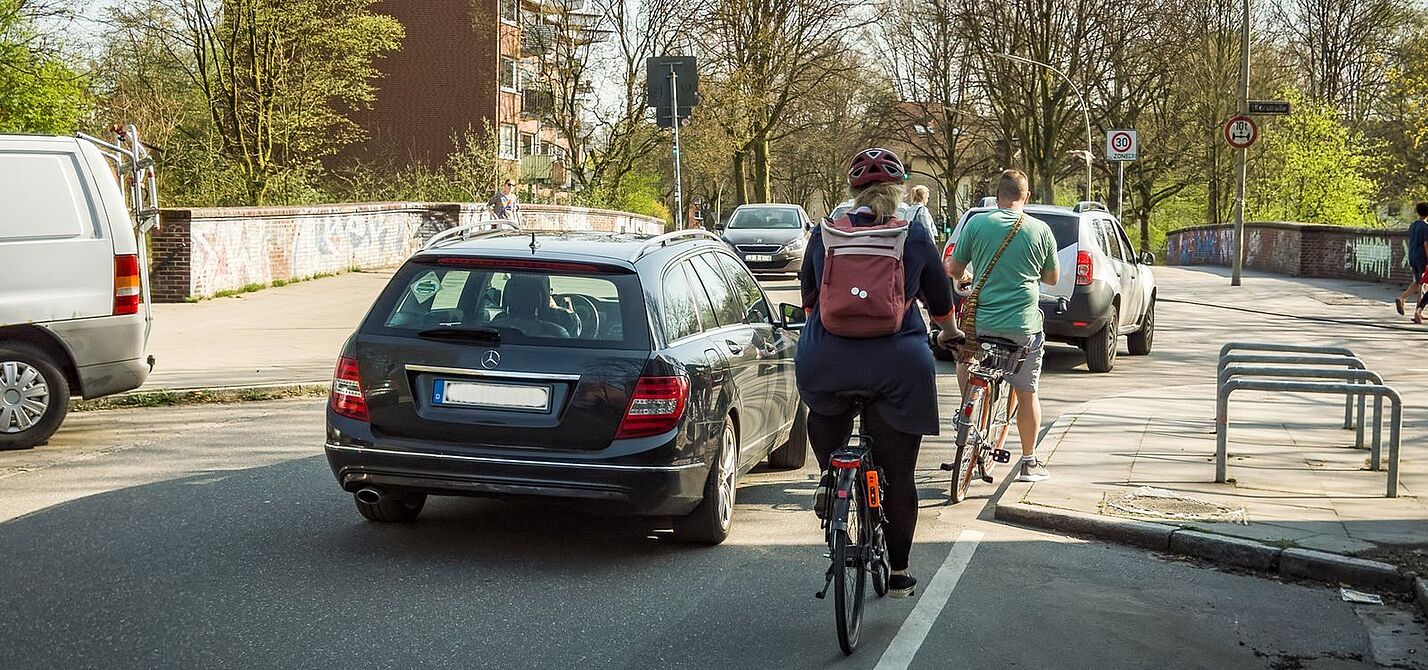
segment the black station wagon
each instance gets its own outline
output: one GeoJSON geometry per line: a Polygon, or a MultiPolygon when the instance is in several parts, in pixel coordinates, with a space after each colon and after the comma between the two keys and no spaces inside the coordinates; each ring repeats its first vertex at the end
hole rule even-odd
{"type": "Polygon", "coordinates": [[[369,521],[415,521],[429,495],[560,498],[609,511],[670,518],[676,537],[702,543],[720,543],[730,533],[737,477],[766,458],[774,468],[801,468],[807,454],[805,415],[795,386],[793,365],[803,311],[788,304],[776,312],[746,267],[716,237],[697,230],[653,237],[591,233],[552,233],[456,229],[435,237],[399,269],[343,350],[337,365],[327,413],[326,453],[334,475],[369,521]]]}

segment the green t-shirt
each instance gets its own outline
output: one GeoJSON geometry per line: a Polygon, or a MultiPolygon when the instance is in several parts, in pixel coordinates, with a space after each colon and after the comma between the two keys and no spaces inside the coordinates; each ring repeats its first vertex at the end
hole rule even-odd
{"type": "MultiPolygon", "coordinates": [[[[1027,214],[1020,229],[994,267],[979,295],[976,329],[982,335],[1028,336],[1043,331],[1043,318],[1038,302],[1041,271],[1057,270],[1057,244],[1049,225],[1027,214]]],[[[973,269],[987,265],[1020,215],[1011,209],[999,209],[975,215],[967,222],[956,243],[953,258],[973,269]]]]}

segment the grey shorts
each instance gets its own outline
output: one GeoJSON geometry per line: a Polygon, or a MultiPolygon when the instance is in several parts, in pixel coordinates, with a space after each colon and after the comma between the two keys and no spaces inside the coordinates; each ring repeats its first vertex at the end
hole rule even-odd
{"type": "Polygon", "coordinates": [[[987,336],[994,336],[1013,341],[1028,348],[1026,358],[1018,370],[1005,378],[1009,385],[1014,389],[1025,392],[1037,392],[1039,387],[1039,380],[1043,365],[1045,337],[1044,332],[1039,332],[1029,336],[1023,335],[1013,335],[998,333],[987,333],[987,336]]]}

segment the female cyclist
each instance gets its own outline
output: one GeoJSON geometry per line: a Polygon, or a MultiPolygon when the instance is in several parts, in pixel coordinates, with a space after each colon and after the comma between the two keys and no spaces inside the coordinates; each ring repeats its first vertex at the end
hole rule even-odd
{"type": "MultiPolygon", "coordinates": [[[[845,395],[851,392],[870,395],[865,429],[871,440],[872,457],[884,470],[885,494],[883,502],[890,567],[889,596],[906,598],[915,592],[916,580],[907,573],[918,510],[914,470],[923,435],[937,435],[939,427],[935,364],[927,343],[927,327],[915,302],[920,297],[942,330],[939,339],[948,344],[962,337],[953,317],[951,287],[933,240],[925,226],[909,226],[903,253],[904,290],[908,307],[898,332],[884,337],[852,338],[831,334],[821,321],[819,303],[825,252],[819,229],[811,237],[800,274],[803,305],[809,316],[796,356],[797,386],[810,411],[807,423],[809,439],[823,474],[815,500],[815,510],[824,517],[831,480],[828,470],[831,454],[849,441],[855,409],[845,395]]],[[[885,149],[867,149],[853,157],[847,177],[855,208],[847,215],[855,227],[884,225],[901,206],[905,169],[895,153],[885,149]]]]}

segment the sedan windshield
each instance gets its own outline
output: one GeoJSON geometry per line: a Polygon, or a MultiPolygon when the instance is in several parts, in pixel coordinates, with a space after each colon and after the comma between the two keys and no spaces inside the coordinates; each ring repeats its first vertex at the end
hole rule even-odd
{"type": "Polygon", "coordinates": [[[802,221],[796,209],[784,207],[776,208],[742,208],[735,212],[728,225],[729,229],[797,229],[802,227],[802,221]]]}

